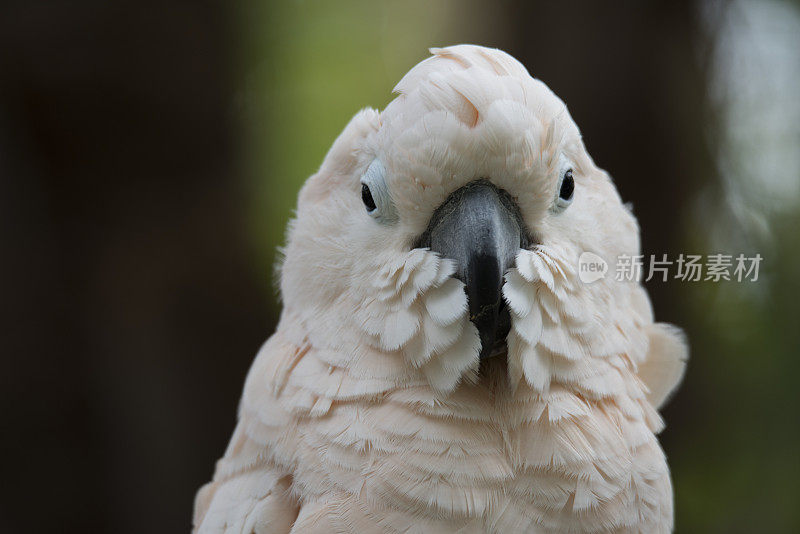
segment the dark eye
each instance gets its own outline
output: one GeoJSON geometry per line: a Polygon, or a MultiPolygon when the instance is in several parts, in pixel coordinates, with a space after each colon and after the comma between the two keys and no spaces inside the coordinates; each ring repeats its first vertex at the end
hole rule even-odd
{"type": "Polygon", "coordinates": [[[376,205],[369,188],[367,184],[362,184],[362,190],[361,192],[362,200],[367,209],[368,212],[372,212],[376,209],[376,205]]]}
{"type": "Polygon", "coordinates": [[[560,199],[564,201],[569,201],[572,199],[574,192],[574,181],[572,168],[566,171],[566,172],[563,178],[559,194],[560,199]]]}

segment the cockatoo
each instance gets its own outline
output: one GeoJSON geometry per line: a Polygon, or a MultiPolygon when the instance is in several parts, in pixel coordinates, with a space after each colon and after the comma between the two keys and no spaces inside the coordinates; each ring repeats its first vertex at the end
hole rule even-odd
{"type": "Polygon", "coordinates": [[[583,252],[610,263],[639,253],[638,225],[607,174],[594,165],[563,102],[513,58],[500,50],[468,45],[438,49],[404,76],[394,90],[398,95],[381,113],[369,108],[356,114],[301,190],[279,277],[284,308],[276,331],[261,348],[247,376],[235,431],[212,480],[197,493],[194,520],[196,532],[333,533],[414,532],[422,533],[669,532],[674,522],[669,466],[655,436],[664,425],[657,410],[682,378],[688,349],[680,329],[654,321],[648,297],[640,282],[611,275],[583,282],[578,262],[583,252]]]}

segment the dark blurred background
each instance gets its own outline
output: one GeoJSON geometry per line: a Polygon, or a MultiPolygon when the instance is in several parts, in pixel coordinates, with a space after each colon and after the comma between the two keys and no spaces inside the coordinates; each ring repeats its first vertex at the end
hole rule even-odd
{"type": "Polygon", "coordinates": [[[657,317],[685,327],[694,350],[685,383],[664,413],[669,427],[661,437],[674,474],[678,532],[800,532],[800,440],[798,380],[800,368],[800,229],[800,4],[786,1],[536,2],[323,2],[84,1],[5,1],[0,9],[0,212],[2,309],[0,351],[3,471],[0,486],[0,532],[187,532],[195,489],[208,479],[229,438],[245,373],[261,342],[272,333],[279,311],[271,269],[298,191],[349,118],[362,106],[384,107],[396,82],[434,46],[468,42],[500,47],[515,56],[566,101],[596,162],[614,176],[624,200],[632,201],[642,228],[644,253],[760,253],[764,258],[757,283],[649,282],[657,317]]]}

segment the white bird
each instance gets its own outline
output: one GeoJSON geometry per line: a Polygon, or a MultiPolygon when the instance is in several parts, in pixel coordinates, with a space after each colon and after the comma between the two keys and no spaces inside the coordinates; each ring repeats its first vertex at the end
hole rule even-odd
{"type": "Polygon", "coordinates": [[[194,529],[200,533],[544,532],[670,532],[674,522],[669,466],[655,436],[664,426],[657,410],[682,377],[688,352],[681,330],[654,320],[648,297],[639,282],[608,275],[592,282],[581,282],[578,258],[586,251],[611,264],[620,256],[639,254],[638,225],[607,174],[594,165],[563,102],[513,58],[497,49],[462,45],[431,50],[433,56],[414,67],[394,89],[398,95],[381,113],[369,108],[357,114],[334,143],[321,166],[301,190],[280,273],[283,310],[277,330],[258,353],[245,383],[236,430],[211,482],[197,492],[194,529]]]}

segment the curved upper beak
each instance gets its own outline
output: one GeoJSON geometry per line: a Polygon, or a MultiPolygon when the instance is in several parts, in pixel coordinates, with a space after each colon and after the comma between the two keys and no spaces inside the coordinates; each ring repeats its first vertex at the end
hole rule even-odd
{"type": "Polygon", "coordinates": [[[485,358],[502,351],[510,328],[510,317],[502,295],[503,282],[506,271],[513,266],[518,251],[527,245],[527,236],[518,207],[507,193],[484,179],[467,184],[453,193],[435,212],[425,233],[420,240],[420,246],[425,246],[454,261],[456,266],[455,276],[465,283],[469,306],[470,319],[478,329],[482,344],[480,357],[485,358]]]}

